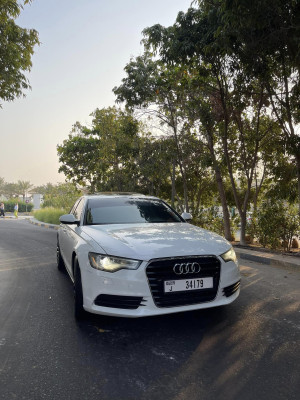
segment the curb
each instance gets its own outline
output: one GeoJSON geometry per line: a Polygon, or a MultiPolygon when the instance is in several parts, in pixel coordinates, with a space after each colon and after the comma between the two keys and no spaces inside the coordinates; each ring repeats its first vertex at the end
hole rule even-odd
{"type": "Polygon", "coordinates": [[[286,260],[275,258],[274,254],[262,255],[262,253],[257,254],[253,254],[245,251],[241,249],[237,249],[235,246],[234,249],[235,250],[238,257],[238,258],[261,263],[268,265],[276,266],[291,269],[298,271],[300,271],[300,259],[294,260],[286,260]]]}
{"type": "Polygon", "coordinates": [[[30,216],[28,216],[18,215],[17,219],[15,216],[10,215],[6,215],[3,217],[4,216],[0,217],[0,219],[7,219],[22,220],[29,220],[33,218],[30,216]]]}
{"type": "Polygon", "coordinates": [[[48,228],[52,229],[57,230],[59,229],[59,225],[51,224],[44,223],[37,220],[33,218],[32,217],[29,221],[30,223],[35,225],[38,226],[46,228],[48,228]]]}

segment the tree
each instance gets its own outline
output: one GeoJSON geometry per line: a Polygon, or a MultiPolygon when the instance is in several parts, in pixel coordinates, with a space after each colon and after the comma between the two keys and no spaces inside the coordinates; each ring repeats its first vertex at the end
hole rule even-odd
{"type": "MultiPolygon", "coordinates": [[[[202,35],[198,32],[193,32],[190,26],[186,30],[186,24],[181,24],[179,17],[185,14],[180,13],[175,24],[171,27],[165,28],[160,25],[156,25],[146,29],[144,31],[146,49],[159,54],[160,60],[166,64],[170,68],[174,69],[174,65],[179,68],[184,72],[185,79],[182,81],[186,81],[184,87],[188,88],[188,93],[184,98],[186,104],[187,98],[190,104],[184,108],[189,113],[193,112],[190,106],[196,97],[198,97],[198,115],[200,118],[190,115],[194,123],[198,119],[202,128],[202,132],[205,132],[206,140],[206,144],[210,153],[223,210],[224,219],[225,237],[229,240],[231,239],[230,220],[223,182],[220,166],[216,156],[214,138],[214,121],[212,117],[211,108],[207,101],[209,94],[207,90],[203,94],[196,88],[197,94],[191,93],[190,84],[192,80],[192,93],[195,89],[193,76],[195,71],[197,76],[201,76],[201,80],[205,82],[206,87],[210,86],[210,79],[208,69],[204,68],[200,71],[202,65],[195,57],[194,33],[197,33],[197,38],[202,35]],[[199,95],[203,97],[199,101],[199,95]],[[190,76],[193,79],[186,79],[190,76]]],[[[205,32],[204,26],[200,25],[200,32],[205,32]]],[[[187,19],[188,21],[193,18],[188,15],[187,19]]],[[[176,82],[181,87],[183,82],[176,82]]],[[[194,13],[191,8],[188,13],[194,13]]]]}
{"type": "Polygon", "coordinates": [[[118,191],[133,190],[136,185],[135,179],[136,171],[136,167],[135,158],[139,150],[139,133],[141,126],[137,120],[130,114],[114,107],[110,107],[106,109],[97,109],[92,113],[93,119],[93,125],[92,134],[97,136],[99,143],[99,179],[96,186],[96,190],[114,190],[118,191]]]}
{"type": "MultiPolygon", "coordinates": [[[[171,199],[170,193],[174,184],[174,180],[170,166],[172,162],[172,145],[169,138],[163,136],[155,138],[149,134],[140,138],[139,148],[139,152],[136,156],[137,189],[139,192],[165,198],[166,199],[171,199]]],[[[172,205],[174,205],[174,200],[172,197],[172,205]]]]}
{"type": "Polygon", "coordinates": [[[23,201],[25,201],[25,199],[28,193],[29,190],[33,188],[33,185],[29,182],[31,181],[23,181],[19,180],[16,185],[17,189],[19,192],[20,195],[21,193],[23,197],[23,201]]]}
{"type": "Polygon", "coordinates": [[[54,186],[52,183],[48,182],[49,183],[39,186],[35,186],[32,191],[32,192],[44,195],[45,194],[49,191],[50,193],[54,186]]]}
{"type": "Polygon", "coordinates": [[[93,118],[90,129],[77,123],[74,125],[73,130],[68,139],[64,141],[62,145],[57,146],[59,160],[62,164],[59,169],[60,172],[64,172],[67,178],[77,184],[89,187],[91,192],[99,191],[115,191],[134,190],[137,184],[136,178],[136,164],[135,157],[139,150],[139,136],[140,124],[130,113],[124,112],[114,107],[97,109],[91,114],[93,118]]]}
{"type": "Polygon", "coordinates": [[[298,0],[275,0],[271,2],[267,0],[257,0],[249,2],[248,0],[206,0],[197,2],[219,22],[211,34],[222,47],[223,54],[234,55],[239,61],[239,66],[245,69],[248,76],[257,78],[262,82],[267,90],[272,111],[274,116],[280,124],[284,140],[282,152],[287,152],[295,166],[295,171],[297,178],[299,213],[300,213],[300,138],[299,134],[300,112],[299,102],[300,86],[300,31],[299,27],[300,11],[300,4],[298,0]]]}
{"type": "MultiPolygon", "coordinates": [[[[277,152],[277,157],[273,158],[270,163],[270,173],[268,179],[268,185],[264,192],[265,198],[271,199],[275,203],[282,200],[290,204],[294,204],[297,203],[298,194],[297,189],[297,181],[296,166],[289,156],[285,154],[278,154],[277,152]]],[[[275,149],[276,152],[276,146],[275,149]]]]}
{"type": "MultiPolygon", "coordinates": [[[[38,33],[33,29],[28,29],[22,28],[15,23],[15,19],[19,16],[23,7],[17,0],[0,0],[0,88],[0,100],[5,101],[11,101],[21,96],[24,90],[30,88],[29,82],[24,73],[31,70],[32,63],[31,59],[34,51],[35,45],[39,44],[38,33]]],[[[22,4],[28,4],[32,0],[24,0],[22,4]]]]}
{"type": "Polygon", "coordinates": [[[2,177],[1,194],[2,195],[9,199],[15,196],[19,196],[19,192],[17,184],[5,182],[5,181],[2,177]]]}
{"type": "Polygon", "coordinates": [[[209,149],[217,181],[223,212],[226,238],[230,239],[229,215],[222,174],[222,165],[226,165],[231,184],[235,202],[240,215],[241,223],[241,242],[245,243],[246,213],[249,206],[253,182],[260,160],[261,149],[265,136],[273,134],[277,131],[272,120],[268,117],[266,87],[262,80],[252,76],[247,76],[246,71],[239,67],[237,57],[233,54],[226,54],[226,46],[216,34],[221,25],[216,10],[203,7],[200,5],[199,9],[189,9],[187,13],[179,13],[176,23],[172,27],[165,28],[158,25],[148,28],[144,32],[147,49],[157,52],[160,58],[170,65],[185,65],[191,78],[188,83],[189,87],[193,87],[186,101],[191,118],[197,123],[200,136],[209,149]],[[246,182],[246,187],[241,188],[241,181],[246,182]]]}
{"type": "Polygon", "coordinates": [[[82,192],[72,183],[60,183],[56,185],[48,184],[44,186],[44,199],[42,207],[51,207],[63,209],[67,211],[74,203],[78,197],[82,195],[82,192]]]}
{"type": "Polygon", "coordinates": [[[143,55],[131,60],[125,67],[126,76],[119,87],[112,89],[117,97],[117,102],[125,102],[127,108],[131,110],[137,109],[141,110],[146,115],[153,117],[159,121],[158,128],[162,127],[167,128],[164,133],[173,138],[174,146],[172,146],[174,154],[171,163],[175,162],[179,169],[182,179],[184,202],[184,207],[187,212],[189,211],[189,200],[188,195],[189,191],[187,175],[188,163],[188,159],[183,153],[182,146],[186,136],[190,131],[190,127],[186,118],[185,105],[186,94],[182,89],[181,81],[185,78],[186,72],[185,68],[179,65],[173,66],[168,65],[161,60],[155,59],[150,52],[146,51],[143,55]]]}
{"type": "Polygon", "coordinates": [[[60,164],[59,172],[63,172],[69,181],[84,186],[90,186],[93,192],[98,178],[99,148],[99,140],[91,134],[90,130],[77,122],[73,127],[71,132],[66,140],[64,140],[62,145],[58,145],[57,150],[60,164]]]}

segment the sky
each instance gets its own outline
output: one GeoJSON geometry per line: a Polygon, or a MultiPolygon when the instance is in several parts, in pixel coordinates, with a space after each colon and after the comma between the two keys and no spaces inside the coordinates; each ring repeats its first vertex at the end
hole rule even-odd
{"type": "Polygon", "coordinates": [[[67,139],[73,124],[77,121],[87,125],[91,122],[90,114],[97,108],[109,107],[115,105],[115,97],[112,91],[113,87],[119,86],[125,74],[123,70],[131,57],[140,55],[144,51],[141,42],[143,29],[158,23],[166,27],[173,24],[179,11],[186,11],[192,0],[34,0],[32,4],[25,6],[17,22],[22,27],[35,29],[39,32],[40,46],[35,48],[35,53],[32,59],[33,66],[28,76],[32,90],[26,91],[26,96],[11,102],[3,102],[0,111],[0,176],[7,182],[15,183],[19,180],[29,181],[34,185],[43,185],[49,182],[54,184],[65,181],[64,175],[58,172],[59,165],[56,147],[67,139]]]}

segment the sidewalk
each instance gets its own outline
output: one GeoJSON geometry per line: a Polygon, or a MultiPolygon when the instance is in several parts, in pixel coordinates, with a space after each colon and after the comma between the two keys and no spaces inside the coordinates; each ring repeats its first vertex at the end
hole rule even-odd
{"type": "Polygon", "coordinates": [[[271,252],[267,252],[262,250],[252,249],[251,248],[247,249],[243,248],[238,245],[234,245],[234,249],[238,257],[238,258],[253,261],[270,265],[293,269],[299,271],[300,271],[300,256],[294,255],[282,255],[277,253],[271,252]]]}
{"type": "MultiPolygon", "coordinates": [[[[15,217],[13,212],[5,212],[5,216],[0,217],[0,221],[2,219],[16,219],[16,217],[15,217]]],[[[22,213],[18,213],[18,219],[30,219],[34,217],[30,216],[28,213],[24,213],[20,212],[22,213]]]]}

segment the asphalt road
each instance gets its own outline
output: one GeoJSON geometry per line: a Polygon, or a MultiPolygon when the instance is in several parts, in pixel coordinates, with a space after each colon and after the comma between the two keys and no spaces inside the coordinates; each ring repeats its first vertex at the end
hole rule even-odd
{"type": "Polygon", "coordinates": [[[239,299],[229,307],[146,319],[123,319],[103,317],[92,317],[79,324],[73,319],[73,295],[71,282],[67,275],[56,270],[56,234],[54,230],[36,226],[20,220],[0,220],[0,398],[7,400],[13,399],[36,400],[45,399],[100,400],[251,400],[285,400],[298,399],[300,390],[300,276],[298,272],[242,261],[242,290],[239,299]]]}

